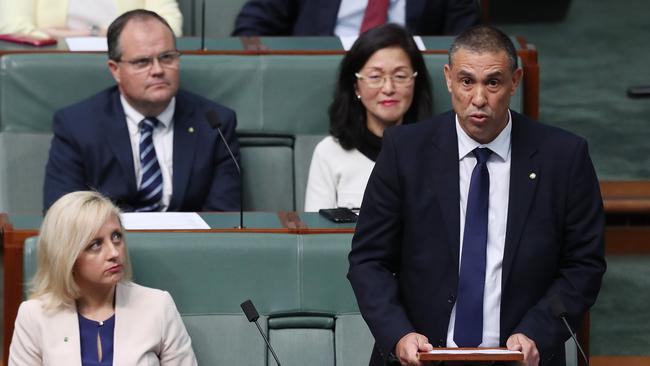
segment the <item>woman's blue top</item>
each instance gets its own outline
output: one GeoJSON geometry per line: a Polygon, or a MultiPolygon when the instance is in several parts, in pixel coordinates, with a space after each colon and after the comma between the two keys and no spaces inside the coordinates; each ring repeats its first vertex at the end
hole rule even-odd
{"type": "Polygon", "coordinates": [[[115,314],[103,322],[99,322],[85,318],[80,314],[78,314],[80,330],[81,358],[83,366],[111,366],[113,365],[115,314]],[[102,360],[99,362],[98,347],[98,337],[100,341],[102,352],[102,360]]]}

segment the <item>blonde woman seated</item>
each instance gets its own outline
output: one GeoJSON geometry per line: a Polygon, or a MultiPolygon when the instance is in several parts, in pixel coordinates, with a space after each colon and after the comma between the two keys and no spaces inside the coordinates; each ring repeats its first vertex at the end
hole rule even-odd
{"type": "Polygon", "coordinates": [[[345,207],[352,208],[360,207],[367,182],[381,148],[383,132],[388,127],[404,123],[412,123],[430,116],[432,108],[432,100],[429,76],[423,57],[408,31],[396,24],[388,24],[367,31],[358,38],[341,62],[334,99],[329,108],[330,134],[316,146],[312,157],[305,197],[305,211],[310,212],[325,208],[345,207]]]}
{"type": "Polygon", "coordinates": [[[48,211],[41,228],[38,246],[38,269],[32,283],[30,299],[20,304],[9,354],[9,366],[42,365],[88,366],[93,365],[197,365],[190,339],[170,294],[164,291],[140,286],[130,281],[131,269],[118,209],[108,200],[95,192],[79,191],[62,196],[48,211]]]}

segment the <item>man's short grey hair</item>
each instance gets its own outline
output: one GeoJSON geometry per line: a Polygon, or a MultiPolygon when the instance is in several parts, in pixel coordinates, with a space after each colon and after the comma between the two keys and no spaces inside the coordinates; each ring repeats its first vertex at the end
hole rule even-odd
{"type": "Polygon", "coordinates": [[[480,25],[471,28],[463,32],[455,38],[449,49],[449,65],[452,66],[452,61],[453,57],[458,50],[463,49],[475,53],[494,53],[505,52],[509,60],[511,68],[513,72],[518,68],[517,55],[515,47],[510,38],[504,33],[498,29],[490,26],[480,25]]]}

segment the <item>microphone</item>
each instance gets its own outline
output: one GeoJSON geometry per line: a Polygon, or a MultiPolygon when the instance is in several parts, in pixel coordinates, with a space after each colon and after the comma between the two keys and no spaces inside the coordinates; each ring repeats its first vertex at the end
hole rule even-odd
{"type": "Polygon", "coordinates": [[[201,45],[200,50],[204,51],[206,50],[205,43],[205,12],[206,14],[205,7],[205,0],[202,1],[201,20],[201,45]]]}
{"type": "Polygon", "coordinates": [[[265,341],[269,350],[270,350],[275,360],[277,365],[280,366],[280,363],[278,358],[266,336],[264,334],[258,322],[259,315],[254,305],[251,300],[247,300],[240,305],[242,309],[249,322],[254,322],[256,325],[261,335],[265,341]]]}
{"type": "Polygon", "coordinates": [[[555,295],[550,299],[550,305],[553,316],[562,320],[564,323],[577,347],[581,354],[587,366],[589,364],[588,359],[576,337],[566,319],[567,311],[562,301],[559,296],[555,295]]]}
{"type": "Polygon", "coordinates": [[[243,178],[240,166],[231,149],[227,141],[220,128],[221,124],[218,117],[217,113],[213,110],[208,110],[205,114],[208,123],[212,129],[217,131],[229,154],[236,167],[236,169],[239,175],[240,181],[240,222],[239,226],[234,228],[243,229],[245,228],[243,220],[243,205],[244,201],[243,188],[243,178]]]}

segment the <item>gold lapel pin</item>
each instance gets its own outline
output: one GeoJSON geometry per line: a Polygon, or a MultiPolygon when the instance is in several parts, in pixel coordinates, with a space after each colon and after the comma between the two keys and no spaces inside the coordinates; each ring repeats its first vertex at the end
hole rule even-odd
{"type": "Polygon", "coordinates": [[[193,127],[189,127],[188,130],[189,133],[193,133],[194,132],[194,128],[193,127]]]}
{"type": "Polygon", "coordinates": [[[529,178],[532,180],[536,179],[537,176],[536,173],[531,172],[529,175],[529,178]]]}

